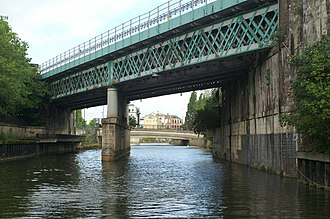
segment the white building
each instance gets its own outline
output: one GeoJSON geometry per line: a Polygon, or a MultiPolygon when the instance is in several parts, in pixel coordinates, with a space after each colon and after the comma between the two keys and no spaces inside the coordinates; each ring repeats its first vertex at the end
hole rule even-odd
{"type": "Polygon", "coordinates": [[[132,116],[130,117],[134,117],[137,123],[138,124],[139,124],[140,116],[140,112],[139,108],[138,108],[133,104],[129,104],[128,107],[128,113],[129,117],[132,116]]]}

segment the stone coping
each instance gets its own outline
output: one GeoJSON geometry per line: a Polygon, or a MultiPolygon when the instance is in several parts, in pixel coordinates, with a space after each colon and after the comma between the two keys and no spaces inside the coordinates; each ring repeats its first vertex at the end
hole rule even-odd
{"type": "Polygon", "coordinates": [[[312,152],[297,152],[297,158],[300,159],[312,160],[317,161],[326,162],[330,163],[330,155],[314,153],[312,152]]]}

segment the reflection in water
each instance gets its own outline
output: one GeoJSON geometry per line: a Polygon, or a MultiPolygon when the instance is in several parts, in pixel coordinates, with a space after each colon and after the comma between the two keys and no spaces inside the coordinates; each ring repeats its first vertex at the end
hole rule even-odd
{"type": "Polygon", "coordinates": [[[308,187],[296,183],[295,179],[283,179],[278,176],[237,165],[213,161],[211,154],[195,147],[155,146],[134,146],[129,159],[113,163],[102,163],[99,150],[86,151],[76,154],[50,156],[4,163],[0,163],[0,218],[26,217],[59,218],[75,218],[102,217],[109,218],[152,217],[157,218],[161,217],[228,218],[327,218],[330,213],[330,192],[308,187]]]}
{"type": "Polygon", "coordinates": [[[214,163],[210,154],[204,154],[204,152],[193,147],[161,147],[135,147],[137,156],[132,156],[127,174],[130,184],[128,188],[129,198],[129,208],[130,216],[135,217],[141,216],[158,217],[202,217],[215,215],[219,215],[222,209],[221,192],[221,186],[217,187],[221,182],[222,169],[220,164],[214,163]]]}
{"type": "Polygon", "coordinates": [[[279,177],[275,175],[262,173],[254,169],[233,165],[228,165],[226,177],[224,179],[224,198],[227,208],[224,213],[225,216],[229,218],[254,218],[267,218],[271,217],[280,218],[294,218],[300,215],[297,209],[297,198],[296,193],[297,185],[294,180],[290,180],[286,183],[279,177]]]}
{"type": "Polygon", "coordinates": [[[128,160],[122,160],[117,162],[106,162],[102,163],[103,174],[102,181],[102,192],[103,196],[102,211],[102,216],[105,216],[109,218],[128,218],[129,216],[127,206],[128,208],[127,196],[128,198],[128,192],[127,173],[126,175],[127,169],[127,164],[128,160]]]}

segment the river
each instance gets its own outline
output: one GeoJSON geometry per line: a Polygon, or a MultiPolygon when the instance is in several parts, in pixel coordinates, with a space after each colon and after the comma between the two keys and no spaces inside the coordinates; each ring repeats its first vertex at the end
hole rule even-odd
{"type": "Polygon", "coordinates": [[[300,184],[294,179],[288,179],[242,166],[213,160],[211,153],[196,147],[189,147],[161,145],[132,146],[130,157],[126,160],[113,163],[101,163],[101,150],[91,150],[73,154],[57,155],[0,163],[0,218],[291,218],[330,218],[330,192],[310,187],[300,184]]]}

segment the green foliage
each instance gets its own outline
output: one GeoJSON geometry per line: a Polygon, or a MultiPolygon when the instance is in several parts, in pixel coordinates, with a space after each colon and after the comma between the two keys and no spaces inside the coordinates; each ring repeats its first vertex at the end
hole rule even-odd
{"type": "Polygon", "coordinates": [[[96,127],[91,127],[89,126],[93,124],[89,124],[87,128],[86,126],[84,129],[85,133],[85,140],[84,144],[90,145],[91,144],[96,144],[97,142],[97,136],[96,127]]]}
{"type": "Polygon", "coordinates": [[[0,104],[0,114],[9,114],[22,117],[30,122],[36,122],[41,116],[49,101],[49,95],[47,86],[39,80],[38,69],[30,64],[29,65],[30,59],[26,57],[28,47],[27,43],[21,40],[12,30],[8,23],[0,18],[0,104]]]}
{"type": "Polygon", "coordinates": [[[297,131],[303,135],[304,144],[310,145],[317,151],[323,153],[330,153],[330,37],[328,36],[323,38],[320,42],[304,50],[304,52],[300,55],[293,57],[292,61],[292,65],[296,67],[297,71],[297,75],[292,87],[293,95],[296,107],[295,111],[291,114],[281,119],[285,122],[296,127],[297,131]]]}
{"type": "Polygon", "coordinates": [[[274,32],[274,33],[271,39],[273,42],[273,46],[278,45],[279,45],[284,41],[286,36],[285,34],[285,30],[282,28],[281,27],[278,31],[274,32]]]}
{"type": "Polygon", "coordinates": [[[194,119],[193,126],[194,132],[199,134],[203,134],[206,139],[211,140],[212,140],[213,136],[213,131],[220,126],[220,119],[219,104],[218,100],[219,90],[217,89],[213,89],[212,92],[206,92],[202,95],[201,95],[199,99],[196,103],[196,114],[194,119]]]}
{"type": "Polygon", "coordinates": [[[81,129],[85,128],[87,126],[87,122],[86,121],[83,117],[82,114],[82,110],[77,110],[76,113],[76,128],[81,129]]]}
{"type": "Polygon", "coordinates": [[[21,117],[30,124],[36,125],[40,125],[45,123],[45,122],[42,118],[44,113],[46,113],[46,110],[45,110],[48,106],[50,102],[50,94],[47,86],[43,81],[39,80],[39,75],[34,75],[29,82],[26,83],[26,87],[27,95],[23,103],[23,105],[20,105],[16,115],[21,117]]]}
{"type": "Polygon", "coordinates": [[[135,128],[137,124],[136,118],[132,116],[129,116],[129,127],[131,128],[135,128]]]}
{"type": "Polygon", "coordinates": [[[93,118],[95,119],[93,119],[89,122],[87,126],[89,128],[93,128],[91,129],[96,128],[99,126],[99,125],[97,121],[97,119],[93,118]]]}
{"type": "Polygon", "coordinates": [[[193,91],[190,97],[189,102],[187,108],[185,119],[185,124],[184,122],[183,128],[187,130],[193,130],[193,124],[196,114],[196,109],[197,95],[196,91],[193,91]]]}
{"type": "Polygon", "coordinates": [[[142,138],[141,141],[141,143],[155,143],[159,142],[159,140],[155,138],[142,138]]]}
{"type": "Polygon", "coordinates": [[[100,124],[99,125],[97,119],[92,119],[87,125],[87,121],[83,118],[82,114],[82,110],[76,110],[76,128],[81,130],[85,134],[83,134],[85,137],[84,146],[88,145],[88,147],[97,143],[97,129],[99,128],[100,124]]]}
{"type": "Polygon", "coordinates": [[[16,141],[19,139],[15,136],[9,135],[4,133],[0,133],[0,141],[6,142],[11,141],[16,141]]]}

